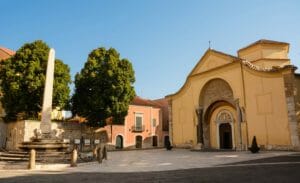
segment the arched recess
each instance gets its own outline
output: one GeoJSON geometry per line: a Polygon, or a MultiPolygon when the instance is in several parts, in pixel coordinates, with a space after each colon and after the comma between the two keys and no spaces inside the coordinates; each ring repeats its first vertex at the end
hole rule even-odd
{"type": "MultiPolygon", "coordinates": [[[[233,110],[235,110],[234,104],[232,102],[224,100],[219,100],[221,101],[216,101],[209,106],[208,107],[205,111],[203,117],[203,124],[202,122],[203,127],[203,131],[204,147],[207,148],[211,148],[211,121],[215,121],[215,119],[213,119],[213,113],[217,110],[225,107],[229,107],[233,110]]],[[[234,130],[233,127],[232,130],[234,130]]]]}
{"type": "Polygon", "coordinates": [[[229,84],[224,80],[219,78],[215,78],[217,79],[213,79],[207,82],[202,89],[199,98],[199,106],[202,106],[203,108],[207,107],[206,108],[213,103],[219,100],[222,100],[233,101],[233,91],[229,84]]]}
{"type": "Polygon", "coordinates": [[[116,138],[116,149],[123,149],[123,136],[122,135],[118,135],[116,138]]]}
{"type": "Polygon", "coordinates": [[[202,143],[204,146],[204,148],[210,148],[210,126],[209,124],[211,115],[215,109],[221,106],[230,106],[234,108],[235,105],[233,91],[229,84],[224,80],[219,78],[217,78],[209,81],[204,85],[200,93],[199,100],[199,108],[197,109],[198,119],[197,135],[198,143],[202,143]]]}
{"type": "Polygon", "coordinates": [[[216,144],[215,147],[221,149],[231,149],[235,148],[235,135],[234,131],[235,127],[234,122],[235,121],[233,116],[231,112],[229,110],[225,109],[222,109],[217,111],[216,110],[217,114],[210,124],[211,125],[215,126],[216,144]]]}

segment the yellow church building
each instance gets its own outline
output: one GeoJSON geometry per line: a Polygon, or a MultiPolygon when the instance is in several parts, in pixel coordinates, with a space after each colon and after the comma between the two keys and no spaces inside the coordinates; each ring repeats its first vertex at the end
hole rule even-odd
{"type": "Polygon", "coordinates": [[[187,77],[186,81],[179,91],[173,94],[166,96],[169,104],[169,126],[170,140],[173,145],[177,147],[185,147],[215,149],[227,149],[246,150],[251,144],[253,137],[256,136],[258,145],[263,149],[271,149],[294,150],[299,149],[299,131],[298,129],[300,121],[299,115],[300,103],[300,75],[295,73],[296,67],[292,65],[288,57],[289,47],[289,43],[267,40],[259,40],[237,51],[237,57],[211,49],[208,49],[187,77]]]}

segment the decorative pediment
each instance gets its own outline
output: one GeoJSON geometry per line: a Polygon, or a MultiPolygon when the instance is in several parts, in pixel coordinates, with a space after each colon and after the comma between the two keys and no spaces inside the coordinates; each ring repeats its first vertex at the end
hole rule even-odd
{"type": "Polygon", "coordinates": [[[208,49],[197,64],[194,68],[190,74],[191,75],[192,75],[208,71],[231,63],[237,60],[241,60],[237,57],[233,56],[214,50],[210,49],[208,49]]]}

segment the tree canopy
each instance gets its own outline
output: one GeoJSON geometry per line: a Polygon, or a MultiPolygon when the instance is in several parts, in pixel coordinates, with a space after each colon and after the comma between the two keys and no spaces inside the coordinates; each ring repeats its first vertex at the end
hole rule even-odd
{"type": "MultiPolygon", "coordinates": [[[[36,118],[42,107],[44,89],[48,56],[50,48],[47,44],[40,40],[30,43],[26,43],[18,50],[17,50],[15,55],[8,59],[1,62],[0,65],[0,70],[1,88],[2,96],[1,101],[6,113],[7,120],[15,120],[18,114],[22,114],[23,118],[36,118]]],[[[69,85],[71,82],[70,71],[69,67],[60,60],[56,58],[55,63],[54,79],[53,100],[53,107],[66,108],[69,104],[69,98],[70,92],[69,85]]]]}
{"type": "Polygon", "coordinates": [[[111,48],[107,50],[102,47],[94,50],[89,54],[87,61],[80,73],[77,73],[75,77],[75,92],[72,98],[72,110],[73,114],[77,114],[82,117],[86,118],[89,125],[94,126],[105,126],[106,119],[111,118],[113,123],[123,123],[130,103],[133,99],[135,95],[135,91],[133,85],[135,81],[134,71],[131,62],[126,59],[121,59],[119,54],[115,49],[111,48]]]}

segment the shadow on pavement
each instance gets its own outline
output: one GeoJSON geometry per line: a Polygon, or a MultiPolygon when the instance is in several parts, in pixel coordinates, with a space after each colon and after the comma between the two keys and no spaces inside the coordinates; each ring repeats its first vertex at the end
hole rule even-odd
{"type": "Polygon", "coordinates": [[[250,160],[239,162],[224,164],[221,165],[233,165],[252,164],[269,163],[273,163],[290,162],[300,162],[300,154],[292,154],[290,155],[286,155],[273,157],[258,159],[254,160],[250,160]]]}

